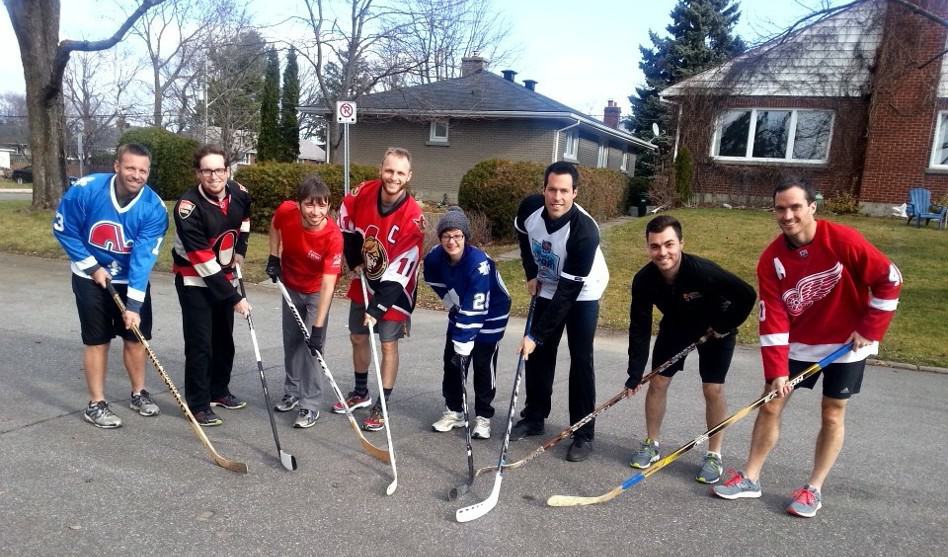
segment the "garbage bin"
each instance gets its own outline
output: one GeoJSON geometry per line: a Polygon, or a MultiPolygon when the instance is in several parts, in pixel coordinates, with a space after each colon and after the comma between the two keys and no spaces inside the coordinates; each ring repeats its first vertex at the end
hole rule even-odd
{"type": "Polygon", "coordinates": [[[647,211],[648,194],[644,190],[637,193],[635,201],[635,205],[637,208],[637,217],[643,217],[646,215],[647,211]]]}

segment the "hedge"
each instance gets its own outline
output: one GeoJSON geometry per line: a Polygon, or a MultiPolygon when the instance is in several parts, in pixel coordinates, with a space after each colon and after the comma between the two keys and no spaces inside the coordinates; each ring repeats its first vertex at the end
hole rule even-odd
{"type": "MultiPolygon", "coordinates": [[[[343,171],[341,165],[314,165],[291,163],[269,162],[240,167],[233,177],[250,191],[253,201],[253,216],[251,220],[252,229],[261,232],[268,232],[272,214],[282,201],[293,198],[297,187],[307,175],[318,174],[329,187],[332,195],[331,205],[337,210],[342,199],[344,187],[343,180],[343,171]]],[[[363,181],[378,178],[378,168],[373,166],[357,165],[350,165],[350,186],[353,187],[363,181]]]]}
{"type": "Polygon", "coordinates": [[[151,168],[148,182],[165,201],[176,201],[186,189],[196,183],[192,165],[193,156],[199,145],[197,141],[181,136],[160,128],[140,128],[125,132],[121,137],[119,144],[138,143],[147,147],[152,155],[151,168]]]}
{"type": "MultiPolygon", "coordinates": [[[[466,210],[482,213],[489,219],[492,239],[501,241],[514,239],[513,220],[521,200],[527,195],[542,192],[543,176],[546,165],[532,162],[516,162],[494,159],[479,162],[465,174],[461,182],[458,198],[460,206],[466,210]]],[[[597,220],[613,218],[623,213],[630,195],[630,184],[628,176],[614,170],[579,167],[580,184],[577,202],[597,220]]]]}

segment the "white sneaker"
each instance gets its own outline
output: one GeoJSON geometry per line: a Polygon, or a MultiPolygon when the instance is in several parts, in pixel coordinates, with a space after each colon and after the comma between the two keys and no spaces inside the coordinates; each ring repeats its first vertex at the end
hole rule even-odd
{"type": "Polygon", "coordinates": [[[477,439],[489,439],[491,430],[490,419],[482,416],[476,416],[475,418],[473,430],[471,436],[477,439]]]}
{"type": "Polygon", "coordinates": [[[464,426],[464,417],[462,412],[456,412],[446,409],[441,418],[432,425],[433,430],[440,432],[445,432],[464,426]]]}

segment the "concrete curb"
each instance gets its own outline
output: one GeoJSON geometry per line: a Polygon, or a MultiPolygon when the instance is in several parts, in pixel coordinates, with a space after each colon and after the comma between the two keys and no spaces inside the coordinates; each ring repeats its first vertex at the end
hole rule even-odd
{"type": "Polygon", "coordinates": [[[907,370],[948,375],[948,368],[935,366],[920,365],[898,362],[893,362],[872,358],[866,360],[871,365],[907,370]]]}

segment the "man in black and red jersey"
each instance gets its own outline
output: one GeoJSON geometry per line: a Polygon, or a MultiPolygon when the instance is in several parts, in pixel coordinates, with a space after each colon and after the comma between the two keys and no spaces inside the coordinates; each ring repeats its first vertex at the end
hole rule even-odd
{"type": "Polygon", "coordinates": [[[235,349],[232,334],[235,311],[246,318],[252,308],[238,289],[234,268],[242,262],[247,250],[250,227],[251,197],[244,187],[231,179],[225,152],[216,145],[205,145],[195,153],[194,164],[198,185],[186,190],[176,204],[173,212],[176,234],[172,255],[175,284],[182,312],[185,347],[185,388],[188,405],[201,426],[215,426],[223,423],[210,407],[217,406],[232,409],[243,408],[247,404],[229,392],[229,385],[235,349]]]}
{"type": "MultiPolygon", "coordinates": [[[[346,401],[351,409],[372,406],[367,385],[368,370],[370,361],[368,326],[372,324],[381,341],[382,351],[381,372],[386,402],[394,387],[399,363],[398,340],[408,333],[416,295],[418,269],[424,237],[425,223],[421,208],[408,193],[407,186],[412,177],[410,152],[401,148],[389,148],[385,153],[380,169],[380,179],[362,182],[346,196],[340,209],[339,224],[343,233],[345,258],[350,269],[363,272],[367,280],[367,289],[370,299],[364,301],[360,278],[354,278],[347,293],[350,300],[349,327],[352,346],[355,384],[346,401]]],[[[362,423],[363,430],[378,431],[385,427],[380,402],[376,401],[369,415],[362,423]]],[[[336,413],[344,413],[344,406],[337,402],[331,410],[336,413]]]]}

